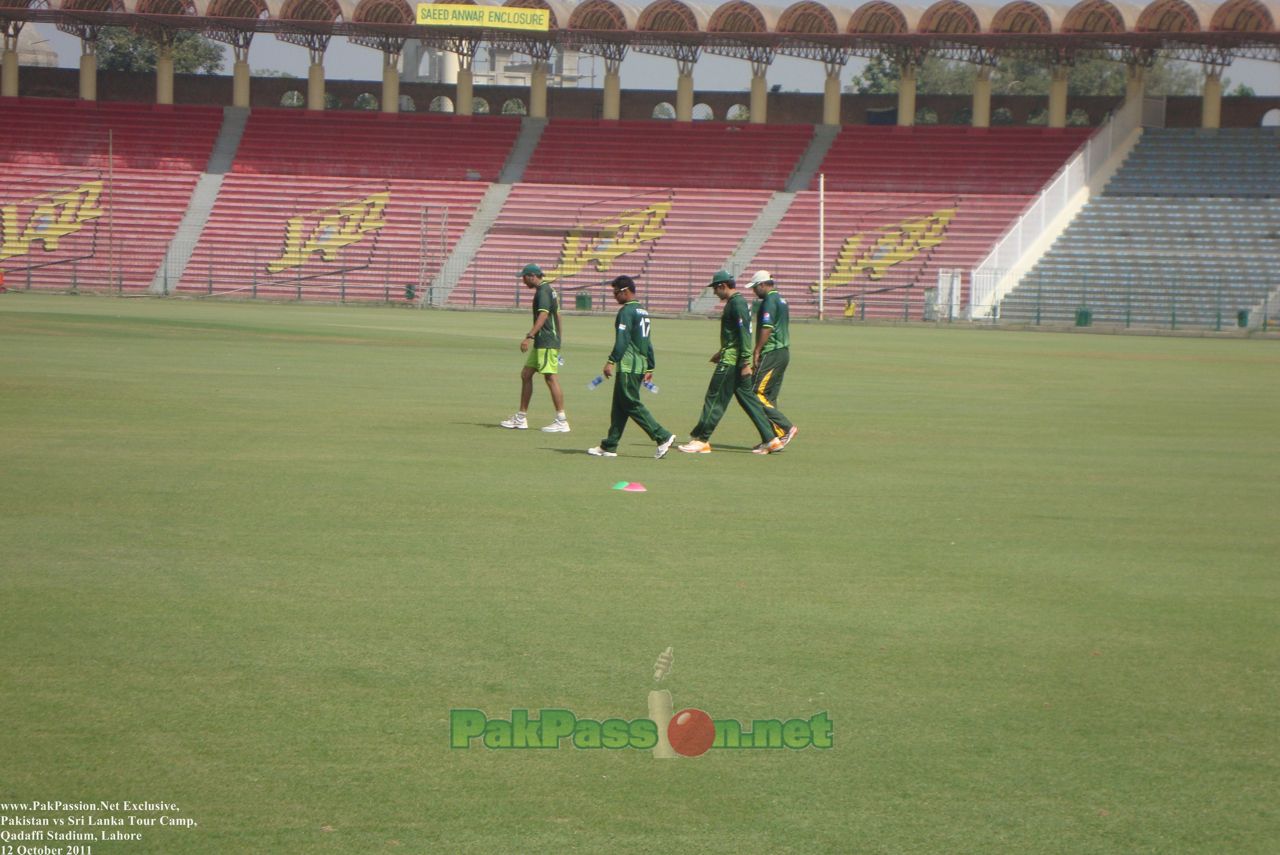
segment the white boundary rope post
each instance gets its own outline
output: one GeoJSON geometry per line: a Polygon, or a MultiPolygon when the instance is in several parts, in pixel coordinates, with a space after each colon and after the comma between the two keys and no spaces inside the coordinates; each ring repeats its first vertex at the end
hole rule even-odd
{"type": "Polygon", "coordinates": [[[820,320],[824,319],[825,295],[825,173],[819,173],[819,222],[818,287],[819,301],[818,314],[820,320]]]}

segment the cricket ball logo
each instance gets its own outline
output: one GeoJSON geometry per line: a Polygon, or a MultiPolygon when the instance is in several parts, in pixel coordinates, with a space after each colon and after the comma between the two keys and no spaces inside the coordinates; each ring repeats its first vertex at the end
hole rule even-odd
{"type": "MultiPolygon", "coordinates": [[[[711,748],[716,735],[714,722],[706,712],[695,708],[688,708],[672,714],[673,702],[669,690],[650,690],[648,697],[649,716],[657,728],[659,740],[653,751],[656,758],[671,759],[678,755],[692,757],[699,756],[711,748]]],[[[669,646],[657,658],[654,668],[654,681],[659,684],[670,672],[674,662],[673,648],[669,646]]]]}
{"type": "MultiPolygon", "coordinates": [[[[674,713],[671,693],[664,689],[653,689],[648,694],[649,717],[657,730],[657,744],[652,748],[655,758],[670,759],[678,756],[697,757],[712,749],[746,749],[751,748],[800,750],[806,748],[830,749],[833,745],[833,726],[827,712],[820,712],[807,719],[794,718],[784,721],[777,719],[754,720],[746,726],[737,719],[714,720],[707,712],[697,708],[686,708],[674,713]]],[[[674,661],[673,648],[667,647],[658,657],[654,667],[654,681],[659,684],[671,671],[674,661]]]]}

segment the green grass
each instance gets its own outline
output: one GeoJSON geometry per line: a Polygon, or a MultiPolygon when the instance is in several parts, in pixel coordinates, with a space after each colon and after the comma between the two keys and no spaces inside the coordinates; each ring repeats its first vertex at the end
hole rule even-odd
{"type": "MultiPolygon", "coordinates": [[[[652,445],[632,426],[615,461],[585,456],[608,424],[608,389],[587,393],[612,338],[607,318],[567,318],[568,436],[497,429],[515,406],[526,316],[8,295],[0,308],[0,801],[175,801],[198,829],[146,829],[142,842],[95,844],[100,853],[603,852],[1259,853],[1276,851],[1277,775],[1280,355],[1274,342],[799,325],[782,405],[802,431],[786,454],[759,458],[748,421],[732,408],[714,439],[714,455],[651,460],[652,445]],[[742,720],[831,714],[837,743],[831,751],[713,751],[699,758],[658,762],[648,752],[450,750],[448,710],[565,707],[584,717],[643,717],[656,653],[675,646],[674,704],[742,720]],[[613,492],[617,480],[643,481],[647,494],[613,492]]],[[[717,330],[712,322],[658,320],[659,397],[646,397],[657,418],[683,438],[697,418],[717,330]]],[[[530,421],[550,419],[548,396],[538,384],[530,421]]]]}

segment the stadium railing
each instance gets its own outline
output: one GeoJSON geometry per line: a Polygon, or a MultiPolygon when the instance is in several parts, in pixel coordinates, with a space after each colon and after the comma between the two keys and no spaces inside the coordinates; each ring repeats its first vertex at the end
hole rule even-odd
{"type": "Polygon", "coordinates": [[[1091,193],[1100,191],[1141,132],[1143,103],[1140,99],[1125,102],[1102,128],[1095,133],[1075,156],[1063,166],[1000,239],[983,261],[970,271],[968,318],[975,319],[990,318],[998,309],[999,301],[1014,287],[1052,240],[1087,201],[1091,193]]]}

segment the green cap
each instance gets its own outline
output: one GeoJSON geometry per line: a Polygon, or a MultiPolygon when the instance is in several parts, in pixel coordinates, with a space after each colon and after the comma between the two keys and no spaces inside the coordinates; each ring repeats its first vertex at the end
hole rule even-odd
{"type": "Polygon", "coordinates": [[[727,284],[736,286],[735,277],[726,270],[722,269],[715,272],[708,286],[709,288],[718,284],[727,284]]]}
{"type": "Polygon", "coordinates": [[[524,266],[519,274],[521,278],[528,275],[534,275],[540,277],[544,275],[542,269],[537,264],[529,263],[524,266]]]}

